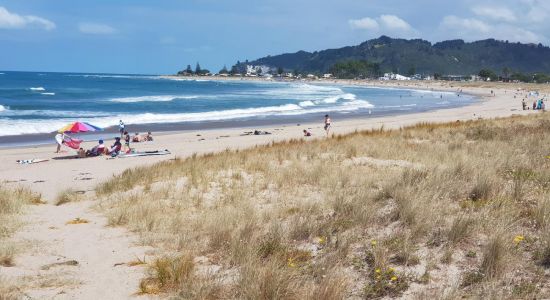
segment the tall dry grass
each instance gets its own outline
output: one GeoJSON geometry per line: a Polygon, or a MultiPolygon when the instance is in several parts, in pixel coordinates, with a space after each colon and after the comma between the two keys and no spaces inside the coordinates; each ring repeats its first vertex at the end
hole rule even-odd
{"type": "Polygon", "coordinates": [[[294,140],[243,150],[201,155],[129,170],[97,187],[100,208],[105,212],[111,226],[125,226],[139,234],[143,243],[158,248],[165,266],[178,266],[183,256],[192,263],[185,268],[172,268],[159,272],[158,261],[150,264],[150,274],[143,282],[143,292],[174,293],[186,298],[204,299],[225,298],[258,299],[325,299],[399,297],[403,292],[420,297],[436,291],[455,297],[517,297],[517,293],[549,295],[544,285],[526,286],[526,281],[540,279],[539,274],[550,266],[550,238],[544,234],[548,228],[550,184],[548,152],[550,121],[544,113],[536,116],[442,124],[421,124],[395,131],[374,130],[309,142],[294,140]]]}
{"type": "MultiPolygon", "coordinates": [[[[41,203],[40,196],[35,194],[24,188],[12,188],[0,185],[0,268],[13,266],[15,256],[19,250],[17,246],[10,238],[15,231],[22,225],[18,218],[19,214],[23,211],[24,206],[28,204],[36,204],[41,203]]],[[[16,282],[3,277],[0,273],[0,299],[17,299],[21,296],[16,286],[16,282]]]]}

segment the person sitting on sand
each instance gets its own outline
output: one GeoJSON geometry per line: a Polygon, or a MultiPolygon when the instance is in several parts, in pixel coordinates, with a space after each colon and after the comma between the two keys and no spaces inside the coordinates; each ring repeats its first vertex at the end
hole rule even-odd
{"type": "Polygon", "coordinates": [[[140,142],[142,141],[142,137],[139,135],[140,134],[136,132],[132,139],[132,142],[140,142]]]}
{"type": "Polygon", "coordinates": [[[527,104],[524,98],[522,101],[522,106],[523,110],[527,110],[527,104]]]}
{"type": "Polygon", "coordinates": [[[95,146],[91,149],[86,151],[86,156],[89,157],[93,157],[98,156],[104,153],[105,151],[104,141],[103,140],[99,140],[98,145],[95,146]]]}
{"type": "Polygon", "coordinates": [[[309,130],[304,129],[303,132],[305,137],[309,137],[312,136],[311,132],[307,131],[309,130]]]}
{"type": "Polygon", "coordinates": [[[537,102],[536,99],[533,103],[533,107],[532,105],[534,111],[535,110],[537,109],[537,102]]]}
{"type": "Polygon", "coordinates": [[[114,156],[118,155],[118,154],[121,150],[122,149],[122,145],[120,141],[120,137],[116,137],[115,139],[115,143],[108,149],[107,148],[106,154],[108,154],[114,156]]]}
{"type": "Polygon", "coordinates": [[[129,151],[130,149],[130,143],[131,139],[130,135],[126,130],[124,133],[124,143],[125,141],[124,147],[124,151],[129,151]]]}
{"type": "Polygon", "coordinates": [[[148,132],[142,139],[142,141],[153,141],[153,137],[151,132],[148,132]]]}
{"type": "Polygon", "coordinates": [[[325,114],[324,126],[324,130],[326,131],[326,135],[328,138],[330,130],[331,126],[331,120],[328,114],[326,116],[325,114]]]}
{"type": "Polygon", "coordinates": [[[80,158],[85,158],[86,156],[86,152],[83,148],[79,148],[79,150],[77,152],[77,157],[80,158]]]}

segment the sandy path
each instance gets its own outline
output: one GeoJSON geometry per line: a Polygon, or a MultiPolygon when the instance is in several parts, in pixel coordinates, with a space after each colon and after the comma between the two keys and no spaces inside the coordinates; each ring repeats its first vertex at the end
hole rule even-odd
{"type": "Polygon", "coordinates": [[[32,207],[31,211],[26,215],[27,226],[14,237],[16,239],[32,245],[24,254],[16,258],[16,267],[2,269],[10,276],[27,276],[25,294],[31,299],[130,299],[138,290],[139,281],[142,276],[143,266],[114,265],[145,258],[148,248],[134,246],[138,240],[121,228],[108,228],[104,217],[90,210],[93,201],[87,201],[57,206],[49,204],[32,207]],[[90,223],[78,224],[65,224],[74,218],[87,219],[90,223]],[[79,265],[63,265],[75,260],[79,265]]]}
{"type": "MultiPolygon", "coordinates": [[[[25,275],[32,276],[35,286],[25,290],[31,298],[52,297],[62,299],[117,299],[134,298],[138,288],[139,280],[143,275],[143,267],[113,266],[118,263],[125,263],[144,256],[148,249],[144,247],[136,247],[138,239],[123,229],[106,227],[106,219],[92,210],[93,200],[57,206],[50,204],[33,207],[25,218],[28,225],[14,237],[22,243],[31,243],[36,246],[29,248],[16,258],[16,266],[9,268],[0,267],[0,274],[16,278],[25,275]],[[78,266],[58,266],[42,271],[43,265],[76,259],[78,266]],[[66,225],[66,222],[77,217],[89,220],[88,224],[66,225]],[[49,278],[54,280],[48,284],[35,285],[49,278]]],[[[134,144],[139,150],[170,149],[173,155],[118,159],[95,158],[54,160],[57,155],[52,152],[56,146],[0,150],[0,179],[11,184],[23,184],[40,193],[52,204],[58,193],[67,188],[83,191],[91,195],[94,185],[128,168],[194,154],[249,147],[292,138],[301,138],[301,129],[310,128],[316,138],[323,138],[322,116],[318,124],[310,124],[264,127],[273,135],[257,136],[240,136],[244,132],[254,128],[248,128],[198,131],[166,134],[157,136],[155,142],[146,144],[134,144]],[[51,161],[32,165],[18,165],[16,159],[46,158],[51,161]]],[[[499,96],[486,98],[483,102],[465,107],[398,116],[349,120],[334,120],[334,133],[347,133],[356,130],[378,128],[396,128],[421,122],[438,122],[509,116],[513,114],[526,114],[531,112],[518,110],[521,106],[521,96],[515,99],[513,91],[495,90],[499,96]]],[[[489,89],[465,88],[464,92],[488,95],[489,89]]],[[[88,149],[92,144],[88,143],[83,146],[88,149]]]]}

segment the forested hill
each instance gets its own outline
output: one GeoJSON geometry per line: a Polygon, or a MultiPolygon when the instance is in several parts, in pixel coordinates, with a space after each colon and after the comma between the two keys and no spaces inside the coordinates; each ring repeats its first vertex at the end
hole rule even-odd
{"type": "MultiPolygon", "coordinates": [[[[367,61],[372,64],[376,64],[381,72],[394,72],[404,74],[416,73],[425,74],[432,74],[436,73],[461,75],[476,74],[482,69],[489,69],[499,73],[506,69],[512,72],[534,73],[538,72],[550,73],[550,48],[539,44],[530,44],[512,43],[490,39],[467,43],[462,40],[455,40],[445,41],[433,44],[427,41],[418,39],[411,40],[395,39],[385,36],[364,42],[359,45],[313,52],[302,51],[265,57],[247,63],[252,65],[265,65],[276,68],[282,68],[286,71],[297,71],[301,73],[321,73],[328,72],[335,63],[346,61],[367,61]]],[[[242,68],[246,63],[238,63],[237,67],[242,68]]]]}

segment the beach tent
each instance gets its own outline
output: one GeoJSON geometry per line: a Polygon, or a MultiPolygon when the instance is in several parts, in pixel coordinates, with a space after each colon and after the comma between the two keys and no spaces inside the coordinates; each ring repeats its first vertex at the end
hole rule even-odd
{"type": "Polygon", "coordinates": [[[75,122],[66,125],[58,130],[58,133],[64,134],[61,137],[60,135],[56,136],[57,143],[61,143],[58,138],[62,138],[62,139],[62,144],[74,149],[78,150],[83,140],[79,139],[73,138],[65,134],[72,133],[89,132],[98,131],[102,131],[103,129],[85,122],[75,122]]]}
{"type": "Polygon", "coordinates": [[[85,122],[75,122],[67,125],[63,127],[58,130],[59,133],[74,133],[85,132],[102,131],[103,129],[101,128],[85,122]]]}

